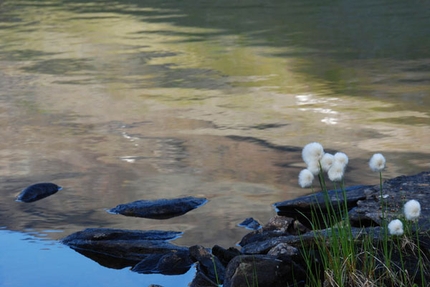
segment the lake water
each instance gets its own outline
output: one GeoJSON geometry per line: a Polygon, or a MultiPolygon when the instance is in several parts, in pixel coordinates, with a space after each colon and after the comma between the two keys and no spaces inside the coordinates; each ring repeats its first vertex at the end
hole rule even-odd
{"type": "Polygon", "coordinates": [[[345,179],[347,185],[378,183],[378,176],[369,170],[367,163],[373,153],[382,152],[387,160],[386,178],[430,170],[430,5],[429,1],[266,1],[253,0],[237,1],[136,1],[0,0],[0,163],[2,196],[0,200],[0,241],[0,283],[4,286],[79,286],[120,286],[119,281],[135,286],[158,284],[165,286],[187,286],[193,276],[192,271],[182,276],[139,275],[130,271],[105,268],[60,244],[56,240],[88,227],[104,227],[145,230],[158,229],[185,232],[174,244],[233,247],[248,231],[236,225],[246,218],[253,217],[263,223],[276,214],[271,204],[308,193],[297,185],[297,176],[302,168],[301,149],[308,142],[319,141],[329,152],[344,151],[350,160],[345,179]],[[180,217],[166,220],[141,219],[109,214],[105,210],[119,204],[141,199],[173,198],[181,196],[205,196],[209,203],[180,217]],[[61,185],[63,190],[48,198],[29,204],[14,202],[16,195],[29,184],[48,181],[61,185]]]}

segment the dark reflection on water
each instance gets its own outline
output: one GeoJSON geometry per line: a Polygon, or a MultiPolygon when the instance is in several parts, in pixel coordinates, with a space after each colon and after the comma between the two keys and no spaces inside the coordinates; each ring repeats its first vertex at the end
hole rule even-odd
{"type": "Polygon", "coordinates": [[[351,157],[345,180],[348,185],[377,183],[378,177],[367,169],[367,162],[373,152],[383,152],[388,162],[385,178],[428,170],[429,143],[430,13],[429,1],[341,1],[335,2],[305,1],[102,1],[0,1],[0,168],[1,174],[0,225],[12,230],[23,231],[30,229],[51,239],[57,239],[87,227],[105,227],[135,229],[162,229],[185,232],[176,242],[181,245],[232,246],[248,231],[236,226],[246,218],[252,216],[263,224],[275,214],[271,204],[309,192],[298,187],[297,176],[303,166],[300,155],[302,145],[312,141],[321,141],[329,152],[344,151],[351,157]],[[162,221],[124,217],[107,213],[106,209],[124,203],[142,199],[172,198],[181,196],[201,196],[210,199],[207,204],[180,217],[162,221]],[[16,203],[15,196],[29,184],[51,181],[65,187],[61,192],[33,204],[16,203]],[[46,230],[62,230],[61,234],[46,230]]]}
{"type": "MultiPolygon", "coordinates": [[[[47,238],[39,237],[37,233],[29,231],[22,233],[6,231],[0,228],[0,237],[2,244],[0,247],[1,254],[0,261],[0,282],[1,286],[12,286],[16,287],[37,286],[134,286],[148,286],[151,284],[158,284],[162,286],[186,286],[186,282],[191,281],[194,275],[194,268],[182,276],[143,275],[131,272],[127,269],[117,270],[108,269],[64,246],[47,238]],[[185,285],[178,285],[179,281],[183,281],[185,285]]],[[[57,233],[62,231],[49,230],[52,233],[57,233]]]]}

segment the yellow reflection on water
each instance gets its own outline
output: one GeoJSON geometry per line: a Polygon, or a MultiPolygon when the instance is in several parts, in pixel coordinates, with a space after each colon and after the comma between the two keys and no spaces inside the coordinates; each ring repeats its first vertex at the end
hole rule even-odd
{"type": "MultiPolygon", "coordinates": [[[[182,242],[189,244],[234,244],[244,232],[234,226],[246,217],[254,216],[264,223],[274,212],[270,204],[308,192],[297,187],[297,174],[303,166],[299,150],[308,142],[319,141],[330,151],[340,150],[350,155],[351,174],[347,174],[347,184],[377,183],[379,178],[367,170],[367,161],[374,152],[385,152],[389,166],[385,178],[429,168],[429,111],[410,103],[400,110],[395,99],[351,95],[334,89],[330,84],[300,72],[297,67],[310,60],[293,54],[297,48],[244,45],[244,35],[224,35],[220,29],[175,26],[168,17],[186,17],[179,13],[162,14],[163,10],[143,9],[139,12],[161,12],[150,16],[109,12],[79,13],[69,9],[29,6],[14,12],[25,25],[0,30],[1,53],[12,57],[1,57],[2,110],[0,163],[4,176],[11,179],[4,208],[12,214],[7,224],[20,229],[28,224],[45,228],[54,221],[58,228],[69,232],[93,225],[106,225],[125,228],[168,228],[187,231],[182,242]],[[131,200],[175,197],[180,195],[202,195],[211,199],[208,204],[184,217],[165,222],[115,217],[103,210],[131,200]],[[6,204],[22,185],[41,180],[59,181],[65,188],[63,192],[43,201],[32,210],[6,204]],[[286,57],[275,56],[281,52],[290,52],[292,56],[286,57]],[[46,207],[47,219],[38,217],[46,207]]],[[[391,86],[372,78],[357,68],[355,72],[371,90],[395,92],[391,86]]],[[[425,87],[403,87],[402,93],[425,87]]],[[[404,77],[396,72],[393,77],[404,77]]]]}

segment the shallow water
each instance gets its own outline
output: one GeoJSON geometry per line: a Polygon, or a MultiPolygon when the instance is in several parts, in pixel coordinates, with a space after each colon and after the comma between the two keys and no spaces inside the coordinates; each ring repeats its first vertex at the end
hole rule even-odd
{"type": "MultiPolygon", "coordinates": [[[[386,178],[430,170],[430,84],[430,7],[428,1],[373,1],[325,3],[314,1],[199,1],[108,1],[6,1],[0,2],[0,166],[1,175],[0,225],[9,230],[34,233],[54,241],[86,227],[176,230],[185,234],[174,242],[180,245],[233,246],[247,231],[236,225],[250,215],[264,224],[275,212],[270,204],[310,192],[297,186],[297,175],[304,166],[300,155],[301,149],[307,142],[318,141],[330,152],[341,151],[349,155],[350,161],[345,180],[347,185],[378,183],[378,176],[370,172],[366,163],[373,153],[382,152],[387,159],[386,178]],[[108,214],[105,210],[118,204],[137,200],[202,195],[210,200],[207,204],[178,218],[166,220],[152,220],[108,214]],[[50,181],[63,186],[63,190],[48,198],[29,204],[14,202],[15,196],[29,184],[50,181]]],[[[62,252],[55,255],[70,257],[62,252]]],[[[67,272],[57,267],[56,272],[67,272]]]]}

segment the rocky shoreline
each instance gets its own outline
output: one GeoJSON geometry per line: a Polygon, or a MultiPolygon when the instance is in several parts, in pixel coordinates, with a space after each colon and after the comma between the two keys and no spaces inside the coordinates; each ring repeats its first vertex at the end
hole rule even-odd
{"type": "MultiPolygon", "coordinates": [[[[234,247],[225,248],[216,245],[209,249],[199,245],[188,247],[181,247],[168,242],[181,234],[169,231],[137,231],[97,228],[90,228],[70,235],[62,240],[65,245],[109,268],[118,268],[131,267],[133,271],[141,273],[183,274],[195,265],[197,270],[195,278],[188,286],[195,287],[218,286],[230,287],[245,286],[304,286],[308,272],[303,249],[313,249],[316,234],[320,238],[328,237],[335,229],[326,226],[319,230],[312,230],[307,218],[311,211],[317,208],[321,211],[316,219],[323,222],[327,212],[320,208],[328,197],[334,206],[341,204],[343,200],[340,191],[330,191],[325,195],[321,192],[274,204],[278,214],[263,226],[258,226],[255,221],[243,222],[256,229],[243,237],[239,244],[240,248],[234,247]]],[[[346,188],[347,203],[352,236],[358,243],[363,236],[372,236],[375,246],[381,246],[381,240],[387,233],[383,231],[384,222],[389,221],[400,214],[404,203],[412,198],[418,200],[422,207],[421,215],[416,225],[420,233],[416,238],[424,255],[430,258],[430,210],[429,206],[430,192],[430,172],[424,172],[411,176],[401,176],[385,181],[381,193],[380,186],[357,186],[346,188]],[[381,209],[381,198],[385,205],[381,209]]],[[[416,256],[405,256],[403,265],[412,275],[417,267],[416,256]]],[[[318,251],[315,249],[313,260],[318,261],[318,251]]],[[[323,282],[325,274],[318,274],[323,282]]],[[[430,283],[430,278],[427,274],[426,280],[430,283]]],[[[393,256],[393,260],[399,256],[393,256]]]]}

